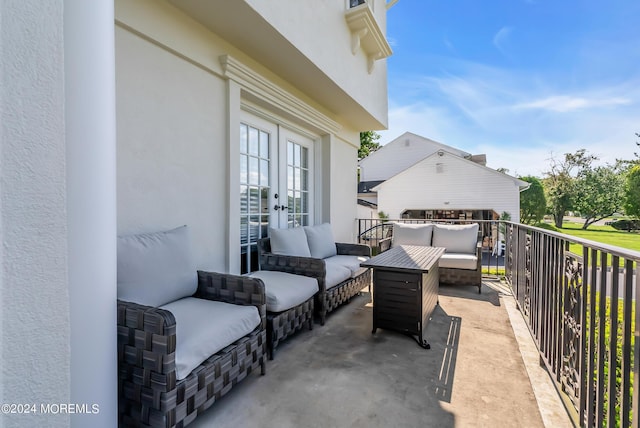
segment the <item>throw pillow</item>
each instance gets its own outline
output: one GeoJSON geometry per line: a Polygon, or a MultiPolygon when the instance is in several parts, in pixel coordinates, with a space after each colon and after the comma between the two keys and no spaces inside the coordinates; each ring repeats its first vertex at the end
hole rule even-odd
{"type": "Polygon", "coordinates": [[[304,229],[306,235],[311,257],[323,259],[337,255],[337,251],[330,223],[324,223],[324,224],[313,226],[305,226],[304,229]]]}
{"type": "Polygon", "coordinates": [[[297,228],[279,229],[270,228],[269,230],[271,249],[273,254],[293,256],[304,257],[311,257],[306,235],[303,227],[295,227],[297,228]]]}

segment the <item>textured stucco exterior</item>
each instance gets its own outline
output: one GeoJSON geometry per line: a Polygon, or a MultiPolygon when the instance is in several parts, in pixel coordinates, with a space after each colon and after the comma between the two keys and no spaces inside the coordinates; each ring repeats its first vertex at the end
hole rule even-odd
{"type": "MultiPolygon", "coordinates": [[[[192,224],[198,268],[237,272],[239,238],[238,157],[239,125],[242,113],[252,113],[313,141],[314,160],[315,222],[332,221],[338,240],[352,240],[356,205],[356,154],[359,130],[386,124],[386,64],[380,59],[369,74],[362,53],[348,51],[349,65],[336,73],[337,61],[311,55],[310,34],[298,35],[294,44],[286,41],[286,19],[271,26],[267,19],[276,19],[260,6],[247,1],[196,2],[252,27],[254,40],[276,40],[276,49],[292,54],[291,64],[301,64],[284,73],[274,69],[268,58],[272,48],[252,50],[252,42],[220,34],[186,6],[190,1],[65,0],[61,2],[0,0],[0,308],[0,337],[2,344],[0,367],[0,399],[3,403],[77,405],[91,415],[63,411],[53,414],[0,414],[0,426],[77,426],[108,427],[117,426],[116,235],[192,224]],[[295,79],[298,70],[310,70],[313,80],[295,79]],[[373,86],[365,89],[353,76],[359,74],[373,86]]],[[[326,16],[328,34],[347,36],[341,43],[348,47],[351,41],[344,20],[346,2],[326,16]]],[[[329,3],[305,4],[318,12],[329,3]]],[[[384,11],[384,5],[376,7],[376,16],[384,11]]],[[[314,13],[306,13],[303,19],[315,19],[314,13]]]]}
{"type": "Polygon", "coordinates": [[[0,426],[109,427],[116,425],[115,256],[115,130],[113,56],[113,3],[108,0],[51,2],[2,0],[0,4],[0,112],[1,116],[0,175],[0,314],[1,358],[0,401],[9,405],[0,415],[0,426]]]}
{"type": "MultiPolygon", "coordinates": [[[[1,126],[0,191],[1,199],[0,236],[1,242],[1,329],[2,357],[0,366],[2,371],[0,400],[4,403],[23,403],[70,402],[70,339],[66,212],[63,35],[63,2],[43,2],[35,0],[4,1],[0,2],[0,48],[2,63],[0,78],[1,126]]],[[[0,414],[0,425],[8,427],[41,426],[69,426],[69,415],[46,416],[0,414]]]]}
{"type": "MultiPolygon", "coordinates": [[[[322,81],[290,81],[287,76],[271,69],[258,48],[239,49],[243,41],[225,38],[228,31],[214,26],[221,13],[219,7],[214,17],[210,9],[217,3],[158,1],[116,1],[116,43],[118,163],[118,235],[165,229],[187,224],[194,229],[194,251],[198,268],[235,272],[239,271],[239,185],[238,124],[248,113],[278,125],[281,135],[291,129],[313,141],[314,165],[313,223],[331,222],[337,240],[353,241],[356,212],[357,150],[360,128],[364,123],[334,111],[332,101],[315,96],[322,81]],[[194,15],[195,11],[211,13],[205,17],[194,15]]],[[[325,78],[334,76],[338,82],[326,85],[326,91],[347,102],[357,101],[360,110],[386,123],[386,65],[382,59],[369,74],[364,54],[351,52],[351,36],[345,20],[346,3],[337,2],[313,4],[292,2],[262,4],[247,2],[223,9],[240,22],[257,22],[244,36],[256,38],[255,29],[268,22],[264,37],[275,37],[276,49],[288,49],[289,44],[295,46],[295,53],[288,65],[294,69],[309,61],[325,78]],[[309,37],[320,22],[327,37],[309,37]],[[274,33],[288,41],[281,45],[274,33]],[[305,32],[293,30],[308,27],[305,32]]],[[[377,15],[387,11],[382,3],[376,7],[377,15]]]]}

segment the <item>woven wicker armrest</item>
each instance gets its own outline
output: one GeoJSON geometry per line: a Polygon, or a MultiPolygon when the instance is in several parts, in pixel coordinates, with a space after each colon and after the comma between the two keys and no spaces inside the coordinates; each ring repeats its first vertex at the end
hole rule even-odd
{"type": "Polygon", "coordinates": [[[392,242],[392,238],[390,236],[389,238],[385,238],[380,240],[378,243],[379,253],[381,253],[390,249],[391,247],[392,242]]]}
{"type": "Polygon", "coordinates": [[[266,315],[266,303],[265,286],[261,279],[251,277],[213,272],[198,271],[198,289],[194,297],[211,300],[240,305],[252,305],[257,307],[263,320],[263,325],[266,315]]]}
{"type": "MultiPolygon", "coordinates": [[[[153,389],[167,391],[175,387],[175,359],[176,337],[176,322],[172,313],[166,310],[125,301],[117,300],[117,311],[118,360],[127,364],[128,370],[142,370],[164,375],[162,377],[154,376],[146,379],[154,385],[146,385],[153,389]]],[[[131,379],[136,378],[137,373],[131,373],[127,378],[131,379]]]]}
{"type": "Polygon", "coordinates": [[[479,271],[481,271],[482,261],[482,251],[483,245],[482,247],[482,242],[478,242],[477,245],[476,249],[477,263],[476,269],[479,271]]]}
{"type": "Polygon", "coordinates": [[[337,253],[339,255],[369,256],[371,256],[371,249],[369,246],[362,244],[340,243],[336,243],[337,253]]]}

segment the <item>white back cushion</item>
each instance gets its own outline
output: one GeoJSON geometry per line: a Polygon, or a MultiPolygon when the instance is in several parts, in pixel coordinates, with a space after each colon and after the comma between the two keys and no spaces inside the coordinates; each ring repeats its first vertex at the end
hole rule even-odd
{"type": "Polygon", "coordinates": [[[432,224],[414,224],[394,223],[393,227],[392,242],[392,247],[403,245],[414,245],[431,246],[433,226],[432,224]]]}
{"type": "Polygon", "coordinates": [[[324,223],[324,224],[313,226],[305,226],[304,228],[306,235],[311,257],[324,259],[336,255],[337,251],[330,223],[324,223]]]}
{"type": "Polygon", "coordinates": [[[433,232],[433,241],[432,245],[435,247],[444,247],[447,253],[462,253],[475,254],[478,237],[478,223],[466,225],[435,225],[433,232]]]}
{"type": "Polygon", "coordinates": [[[176,351],[175,355],[176,375],[178,380],[183,379],[205,360],[225,347],[253,331],[260,324],[261,320],[257,307],[248,305],[246,306],[189,297],[161,306],[173,314],[176,321],[176,351]]]}
{"type": "Polygon", "coordinates": [[[179,299],[193,295],[197,289],[197,270],[191,256],[190,235],[186,225],[172,230],[160,232],[117,237],[117,294],[119,299],[144,305],[157,307],[179,299]]]}
{"type": "Polygon", "coordinates": [[[269,230],[271,250],[273,254],[304,257],[311,257],[311,255],[303,227],[295,227],[297,228],[281,229],[270,228],[269,230]]]}

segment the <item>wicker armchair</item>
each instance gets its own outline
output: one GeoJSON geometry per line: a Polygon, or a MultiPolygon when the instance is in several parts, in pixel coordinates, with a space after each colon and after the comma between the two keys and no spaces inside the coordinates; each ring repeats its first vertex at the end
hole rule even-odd
{"type": "Polygon", "coordinates": [[[143,426],[164,427],[185,426],[217,400],[230,391],[233,386],[259,367],[264,375],[267,348],[266,331],[266,302],[263,281],[248,277],[199,271],[198,276],[198,288],[194,297],[241,305],[253,305],[257,307],[261,318],[261,324],[250,333],[210,357],[183,379],[177,382],[175,357],[176,343],[176,323],[173,314],[166,310],[118,300],[118,370],[119,426],[143,426]]]}
{"type": "MultiPolygon", "coordinates": [[[[327,314],[356,295],[366,286],[371,287],[371,270],[367,269],[357,276],[348,279],[331,288],[327,289],[325,281],[327,270],[324,259],[309,257],[288,256],[275,254],[271,252],[270,238],[263,238],[258,241],[258,251],[261,270],[269,270],[280,271],[312,277],[318,280],[319,291],[316,296],[315,309],[322,325],[324,325],[327,314]]],[[[359,244],[336,243],[337,255],[364,256],[370,257],[371,253],[370,247],[359,244]]]]}

